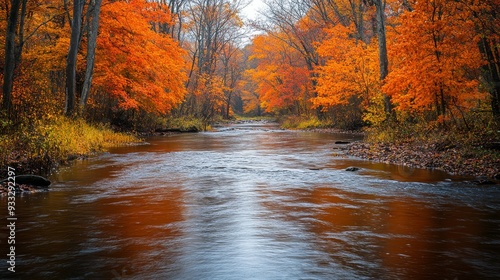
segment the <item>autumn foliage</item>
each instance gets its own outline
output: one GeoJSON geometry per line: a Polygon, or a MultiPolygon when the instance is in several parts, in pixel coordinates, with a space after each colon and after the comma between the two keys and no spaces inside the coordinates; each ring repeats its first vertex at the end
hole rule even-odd
{"type": "Polygon", "coordinates": [[[476,33],[474,24],[471,20],[471,11],[462,3],[458,1],[432,0],[414,2],[414,11],[402,13],[399,19],[400,23],[391,33],[392,41],[389,49],[392,60],[392,68],[383,88],[384,92],[391,96],[399,111],[419,112],[434,111],[436,116],[445,116],[449,113],[467,110],[477,106],[477,102],[484,99],[484,92],[480,92],[480,67],[484,64],[478,46],[479,37],[476,33]]]}
{"type": "MultiPolygon", "coordinates": [[[[295,23],[290,23],[286,17],[303,7],[297,4],[281,15],[275,7],[270,9],[273,13],[269,16],[279,29],[288,26],[290,32],[282,36],[272,28],[266,29],[267,34],[256,37],[252,43],[253,58],[258,65],[247,71],[247,79],[253,82],[262,107],[268,112],[302,114],[304,110],[289,110],[296,104],[305,104],[308,109],[318,109],[323,112],[320,117],[338,116],[338,112],[344,112],[344,117],[361,116],[365,124],[379,125],[389,120],[403,122],[417,119],[442,122],[452,119],[455,124],[463,120],[465,124],[470,123],[466,118],[469,111],[484,111],[490,103],[493,115],[500,116],[499,90],[498,86],[499,79],[498,34],[499,26],[495,11],[500,6],[497,0],[485,1],[464,0],[458,1],[435,0],[413,1],[329,1],[315,0],[295,23]],[[388,75],[382,75],[381,52],[388,52],[388,75]],[[307,71],[304,62],[310,61],[313,53],[317,53],[318,59],[312,71],[307,71]],[[314,43],[304,41],[304,32],[314,34],[314,43]],[[314,46],[314,52],[302,47],[307,44],[314,46]],[[383,9],[384,21],[380,20],[379,9],[383,9]],[[382,33],[386,39],[380,40],[382,33]],[[322,27],[318,34],[318,26],[322,27]]],[[[288,7],[277,0],[275,4],[284,9],[288,7]]]]}
{"type": "Polygon", "coordinates": [[[318,50],[319,54],[327,60],[324,65],[317,68],[318,75],[317,97],[313,99],[315,106],[321,106],[326,109],[335,105],[345,105],[349,103],[353,97],[361,99],[364,107],[367,107],[372,99],[376,96],[380,83],[379,76],[377,48],[374,41],[368,43],[354,39],[351,35],[355,33],[353,24],[347,27],[339,25],[327,30],[329,36],[327,40],[323,41],[318,50]]]}
{"type": "MultiPolygon", "coordinates": [[[[186,93],[185,84],[187,79],[186,70],[185,52],[170,35],[160,32],[156,26],[174,24],[167,5],[140,0],[124,1],[108,1],[104,0],[101,7],[99,33],[97,37],[96,58],[89,102],[89,112],[108,111],[118,112],[131,110],[157,114],[166,114],[182,101],[186,93]]],[[[26,0],[26,6],[18,12],[24,16],[22,23],[18,19],[18,33],[16,39],[16,48],[23,51],[16,54],[17,58],[12,94],[12,98],[16,117],[45,118],[62,113],[64,109],[64,88],[66,60],[70,43],[70,21],[72,14],[71,5],[64,5],[58,1],[45,1],[38,3],[26,0]]],[[[82,34],[77,60],[77,89],[81,90],[85,73],[87,46],[89,42],[88,30],[90,5],[84,4],[82,34]]],[[[2,21],[2,42],[5,43],[6,21],[2,21]]],[[[7,4],[1,8],[8,8],[7,4]]]]}
{"type": "Polygon", "coordinates": [[[251,60],[256,60],[257,66],[253,69],[249,69],[246,74],[255,84],[256,87],[255,92],[264,111],[270,113],[274,112],[278,113],[280,112],[300,114],[304,108],[310,107],[308,103],[312,88],[308,70],[303,60],[297,51],[278,39],[271,36],[258,36],[253,41],[253,46],[251,60]]]}
{"type": "Polygon", "coordinates": [[[107,94],[116,101],[117,107],[124,110],[136,110],[140,109],[147,112],[166,113],[183,101],[186,90],[184,84],[187,79],[185,69],[184,52],[177,43],[169,35],[156,32],[151,28],[151,22],[162,24],[170,24],[171,20],[167,9],[160,9],[157,5],[138,0],[124,2],[124,1],[111,2],[103,6],[101,14],[102,22],[98,40],[94,84],[96,91],[100,94],[107,94]]]}
{"type": "Polygon", "coordinates": [[[230,118],[235,112],[259,114],[313,116],[318,120],[327,119],[334,124],[340,119],[353,118],[356,125],[378,125],[390,121],[402,122],[416,120],[465,122],[469,112],[482,112],[500,118],[500,74],[498,0],[425,0],[421,1],[405,0],[361,0],[267,1],[267,12],[262,20],[251,23],[262,32],[249,41],[243,31],[245,21],[241,14],[242,2],[225,0],[193,1],[103,0],[100,9],[97,39],[92,41],[92,21],[97,1],[31,1],[13,0],[2,2],[1,11],[5,18],[0,24],[3,85],[12,84],[10,93],[4,92],[3,107],[5,116],[24,118],[50,118],[64,113],[68,84],[68,50],[77,45],[76,70],[76,91],[81,92],[90,81],[89,99],[76,95],[79,117],[120,124],[173,115],[194,117],[208,123],[219,118],[230,118]],[[72,3],[82,3],[80,40],[71,39],[74,10],[72,3]],[[95,41],[95,62],[88,58],[95,41]],[[388,60],[382,59],[386,52],[388,60]]]}

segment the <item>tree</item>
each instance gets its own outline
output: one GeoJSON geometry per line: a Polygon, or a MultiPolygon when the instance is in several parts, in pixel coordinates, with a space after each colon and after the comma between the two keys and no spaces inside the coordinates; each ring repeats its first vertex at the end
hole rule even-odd
{"type": "Polygon", "coordinates": [[[11,117],[12,105],[12,93],[15,71],[21,60],[22,51],[24,42],[23,33],[24,35],[24,26],[26,11],[27,0],[11,0],[10,10],[7,22],[7,27],[5,41],[6,39],[5,48],[5,61],[3,77],[3,93],[2,108],[7,114],[9,118],[11,117]],[[18,36],[18,43],[16,43],[16,32],[18,36]]]}
{"type": "Polygon", "coordinates": [[[166,9],[162,9],[159,15],[155,9],[157,4],[139,0],[132,0],[127,2],[123,1],[110,2],[102,6],[101,13],[101,29],[102,33],[97,40],[97,45],[94,80],[95,91],[100,95],[108,96],[111,104],[94,104],[100,106],[109,106],[104,110],[142,111],[157,114],[165,114],[182,101],[185,95],[186,65],[183,57],[185,53],[175,41],[167,34],[155,32],[152,27],[151,23],[165,23],[171,20],[166,9]]]}
{"type": "Polygon", "coordinates": [[[337,25],[327,31],[330,38],[322,42],[318,49],[319,53],[325,61],[325,65],[317,68],[318,78],[317,92],[318,96],[312,100],[315,106],[322,106],[325,110],[336,105],[347,105],[355,98],[361,100],[362,109],[366,109],[379,90],[380,86],[377,50],[373,43],[368,44],[362,41],[354,39],[351,35],[356,33],[356,27],[352,25],[348,27],[337,25]]]}
{"type": "MultiPolygon", "coordinates": [[[[7,20],[0,25],[3,34],[2,38],[5,43],[3,50],[2,57],[6,57],[2,66],[3,94],[2,107],[9,117],[13,118],[13,112],[18,117],[38,110],[38,108],[33,108],[28,112],[22,108],[26,103],[38,97],[39,85],[35,86],[40,81],[33,78],[37,68],[37,64],[33,64],[35,60],[32,55],[43,46],[47,46],[55,42],[53,34],[62,31],[51,32],[56,18],[63,14],[61,10],[62,5],[53,0],[41,1],[43,2],[22,0],[23,1],[4,1],[0,9],[7,14],[7,20]],[[34,89],[37,94],[29,92],[34,89]]],[[[37,61],[46,60],[43,55],[37,58],[37,61]]]]}
{"type": "Polygon", "coordinates": [[[453,111],[461,112],[476,105],[477,100],[482,98],[478,85],[479,74],[478,70],[482,63],[481,57],[477,47],[477,38],[474,31],[474,24],[470,19],[471,14],[459,2],[440,0],[426,0],[416,2],[412,5],[413,11],[407,11],[400,16],[400,25],[395,28],[393,43],[390,49],[394,63],[393,70],[387,77],[383,90],[387,94],[391,96],[399,111],[424,113],[431,110],[435,112],[434,119],[441,119],[447,116],[453,116],[453,111]]]}
{"type": "Polygon", "coordinates": [[[227,44],[222,50],[220,57],[222,63],[221,64],[222,79],[224,84],[225,92],[224,90],[225,102],[225,108],[224,117],[229,120],[231,113],[231,108],[233,97],[238,90],[239,82],[242,78],[242,74],[244,70],[244,66],[243,55],[242,50],[236,46],[232,44],[227,44]]]}
{"type": "MultiPolygon", "coordinates": [[[[189,52],[191,64],[187,88],[190,93],[180,110],[185,114],[197,116],[206,121],[218,114],[223,115],[228,112],[221,103],[221,92],[213,87],[222,83],[226,92],[226,97],[229,97],[232,89],[228,79],[228,70],[224,67],[232,64],[231,60],[238,58],[232,54],[242,37],[241,29],[242,22],[238,15],[242,5],[241,1],[213,0],[199,0],[191,2],[188,8],[188,19],[186,23],[188,27],[185,44],[189,52]]],[[[224,100],[224,89],[222,95],[222,104],[224,100]]]]}
{"type": "Polygon", "coordinates": [[[307,112],[310,107],[309,100],[312,92],[309,71],[302,54],[275,36],[261,35],[253,39],[253,47],[251,59],[255,60],[256,68],[247,70],[246,74],[256,86],[256,91],[260,101],[260,105],[266,112],[273,113],[292,113],[300,115],[307,112]]]}
{"type": "Polygon", "coordinates": [[[86,19],[87,21],[87,45],[86,66],[85,75],[82,89],[80,97],[80,114],[82,114],[85,107],[87,103],[92,83],[94,68],[95,54],[96,48],[100,14],[100,9],[102,0],[91,0],[88,7],[86,19]]]}
{"type": "Polygon", "coordinates": [[[270,0],[266,3],[268,8],[265,14],[267,21],[260,23],[253,23],[257,28],[265,31],[268,35],[273,36],[282,41],[299,52],[302,56],[309,70],[313,70],[315,66],[319,64],[318,56],[314,44],[322,39],[321,27],[307,16],[311,6],[305,1],[270,0]]]}
{"type": "Polygon", "coordinates": [[[76,84],[76,77],[77,59],[78,51],[80,44],[80,38],[82,22],[82,18],[83,8],[85,1],[83,0],[74,0],[73,7],[73,17],[71,27],[71,33],[69,49],[67,58],[66,73],[66,88],[65,111],[66,116],[73,116],[75,112],[76,84]]]}
{"type": "MultiPolygon", "coordinates": [[[[380,81],[383,83],[387,76],[389,71],[389,64],[387,52],[386,27],[386,18],[385,14],[386,6],[386,0],[369,0],[376,8],[377,33],[378,45],[379,58],[380,72],[380,81]]],[[[390,116],[392,110],[392,106],[390,98],[387,94],[384,97],[384,103],[387,116],[390,116]]]]}
{"type": "Polygon", "coordinates": [[[471,14],[471,19],[474,23],[476,32],[480,38],[478,43],[479,49],[486,62],[483,66],[482,81],[486,87],[490,95],[491,103],[491,108],[494,116],[500,125],[500,54],[499,50],[500,46],[500,23],[498,19],[498,12],[500,9],[500,1],[496,0],[484,0],[480,1],[474,0],[462,0],[461,3],[471,14]]]}

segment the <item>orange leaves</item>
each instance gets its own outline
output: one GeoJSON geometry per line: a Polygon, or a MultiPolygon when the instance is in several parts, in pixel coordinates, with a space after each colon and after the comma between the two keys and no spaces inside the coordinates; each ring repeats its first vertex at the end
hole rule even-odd
{"type": "Polygon", "coordinates": [[[201,74],[197,82],[198,86],[194,91],[195,96],[202,97],[201,99],[205,101],[205,105],[208,106],[213,107],[214,110],[223,106],[224,102],[224,91],[227,90],[226,86],[224,85],[224,81],[219,77],[215,75],[201,74]]]}
{"type": "Polygon", "coordinates": [[[472,101],[476,101],[480,96],[478,84],[479,74],[478,70],[482,63],[477,44],[473,23],[469,20],[470,15],[461,2],[440,0],[415,2],[413,12],[407,12],[400,16],[401,25],[395,28],[395,32],[390,34],[393,43],[389,45],[389,55],[392,59],[393,64],[391,72],[387,78],[383,89],[392,99],[396,103],[398,110],[418,112],[429,110],[435,110],[439,116],[454,107],[469,108],[474,105],[472,101]]]}
{"type": "MultiPolygon", "coordinates": [[[[479,70],[482,63],[477,44],[475,28],[471,19],[470,9],[466,9],[461,1],[425,0],[412,3],[412,10],[393,15],[389,20],[397,26],[388,33],[389,59],[390,71],[382,86],[378,79],[379,75],[377,49],[373,37],[368,44],[354,36],[360,31],[353,25],[347,26],[338,25],[327,30],[329,37],[319,45],[318,52],[326,61],[323,66],[318,67],[317,90],[318,97],[313,99],[314,105],[326,108],[341,104],[350,104],[353,97],[361,98],[365,116],[372,123],[379,122],[381,99],[381,91],[391,96],[398,110],[404,112],[422,112],[435,111],[437,116],[447,114],[450,110],[471,108],[482,98],[479,89],[479,70]]],[[[396,7],[394,2],[391,7],[396,7]]]]}
{"type": "Polygon", "coordinates": [[[354,26],[346,27],[338,25],[333,28],[328,29],[329,38],[323,42],[318,49],[318,52],[326,61],[325,65],[318,67],[317,72],[318,74],[316,90],[318,96],[312,100],[315,106],[321,106],[326,109],[335,105],[346,104],[350,102],[351,97],[356,96],[361,98],[366,106],[374,95],[379,85],[379,74],[377,50],[373,43],[369,45],[361,41],[351,38],[354,31],[354,26]]]}
{"type": "Polygon", "coordinates": [[[185,92],[184,82],[186,81],[185,64],[183,57],[184,51],[167,35],[154,32],[151,27],[150,20],[156,20],[169,21],[169,16],[159,17],[164,13],[168,13],[167,9],[159,11],[151,8],[159,5],[139,0],[124,2],[113,2],[103,5],[101,13],[101,25],[97,48],[95,76],[94,81],[99,91],[107,92],[118,99],[118,106],[124,109],[141,109],[147,112],[165,113],[183,100],[185,92]]]}
{"type": "Polygon", "coordinates": [[[306,66],[303,59],[297,51],[275,37],[262,35],[255,38],[253,42],[253,55],[250,57],[255,60],[257,64],[256,69],[247,70],[246,74],[255,84],[258,95],[262,106],[266,112],[275,112],[281,110],[291,110],[299,103],[303,103],[308,101],[311,88],[311,82],[309,78],[309,71],[306,66]]]}

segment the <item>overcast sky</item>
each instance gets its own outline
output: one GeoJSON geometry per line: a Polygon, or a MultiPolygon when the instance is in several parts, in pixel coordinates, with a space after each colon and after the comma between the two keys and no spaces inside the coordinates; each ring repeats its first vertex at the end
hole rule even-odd
{"type": "Polygon", "coordinates": [[[245,8],[242,11],[242,15],[247,18],[253,20],[255,20],[256,19],[258,15],[258,11],[261,11],[265,5],[262,0],[251,0],[249,5],[245,8]]]}

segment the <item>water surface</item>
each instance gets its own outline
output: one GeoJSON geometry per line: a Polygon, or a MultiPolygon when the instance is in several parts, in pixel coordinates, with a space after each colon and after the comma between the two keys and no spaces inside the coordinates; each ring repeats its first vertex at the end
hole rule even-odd
{"type": "MultiPolygon", "coordinates": [[[[221,128],[214,132],[148,138],[149,145],[117,148],[104,155],[78,162],[51,177],[54,183],[50,192],[22,196],[17,198],[17,259],[15,275],[8,272],[4,256],[0,278],[47,279],[497,279],[500,273],[500,190],[498,186],[480,187],[444,173],[374,163],[346,157],[334,142],[338,140],[357,140],[355,135],[289,131],[279,130],[271,124],[240,124],[221,128]],[[349,166],[362,167],[359,172],[348,172],[343,169],[349,166]]],[[[3,257],[7,252],[5,233],[0,243],[3,257]]]]}

